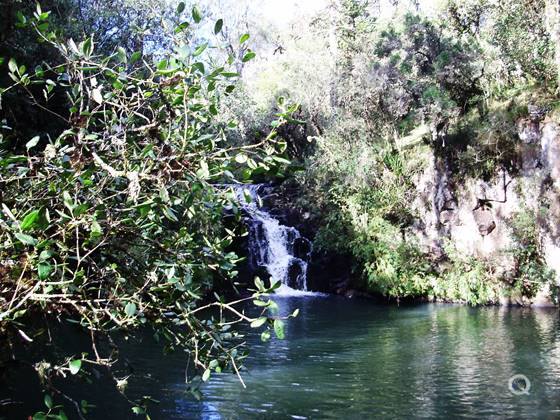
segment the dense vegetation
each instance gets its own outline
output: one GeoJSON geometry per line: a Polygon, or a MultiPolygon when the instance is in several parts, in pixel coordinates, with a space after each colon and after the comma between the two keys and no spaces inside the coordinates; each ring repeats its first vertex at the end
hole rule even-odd
{"type": "MultiPolygon", "coordinates": [[[[212,373],[228,369],[238,373],[246,354],[242,335],[231,327],[244,321],[256,328],[265,326],[262,337],[283,336],[283,322],[269,296],[276,288],[257,279],[254,285],[236,277],[242,256],[232,251],[235,238],[243,234],[240,209],[228,184],[283,180],[284,206],[305,217],[317,255],[347,255],[352,266],[352,286],[393,299],[424,297],[475,304],[496,303],[504,293],[531,297],[554,278],[544,260],[537,222],[550,203],[520,210],[511,220],[513,269],[503,274],[493,262],[460,253],[449,240],[430,250],[417,239],[421,177],[428,169],[449,176],[448,183],[459,187],[470,179],[490,180],[502,171],[514,175],[519,169],[518,119],[529,117],[530,108],[557,120],[560,108],[560,9],[552,0],[448,0],[427,14],[416,1],[392,1],[388,12],[375,0],[332,0],[321,11],[287,24],[264,21],[247,0],[214,2],[203,6],[178,1],[170,8],[156,0],[74,1],[0,1],[0,334],[3,352],[15,361],[28,345],[48,339],[50,319],[77,324],[91,336],[91,351],[38,357],[32,364],[46,391],[46,411],[35,418],[63,417],[70,406],[81,417],[89,409],[59,388],[60,378],[77,375],[89,380],[93,366],[104,366],[125,395],[126,382],[112,368],[119,356],[115,337],[147,328],[170,349],[185,349],[192,360],[189,383],[193,390],[212,373]],[[238,308],[247,301],[255,304],[259,315],[250,317],[238,308]]],[[[145,413],[147,401],[130,401],[136,414],[145,413]]]]}
{"type": "MultiPolygon", "coordinates": [[[[277,36],[285,52],[271,64],[257,61],[254,77],[243,80],[252,98],[240,97],[249,127],[267,121],[266,106],[276,94],[288,92],[301,106],[307,129],[289,132],[292,157],[300,159],[305,169],[297,178],[295,189],[301,191],[297,205],[300,213],[309,212],[309,222],[319,229],[315,239],[316,252],[349,254],[354,264],[354,286],[395,298],[422,296],[478,304],[497,302],[501,294],[516,290],[523,296],[533,296],[540,287],[554,278],[543,262],[536,227],[511,222],[514,237],[523,237],[523,248],[531,237],[531,257],[515,254],[514,270],[502,276],[491,262],[465,256],[455,251],[453,243],[439,243],[435,254],[419,244],[412,234],[420,218],[417,202],[423,191],[418,191],[419,179],[428,168],[451,176],[448,182],[458,187],[468,179],[490,180],[503,170],[514,175],[519,169],[519,139],[516,126],[518,120],[529,116],[528,105],[554,118],[558,110],[558,13],[555,3],[543,0],[530,2],[469,0],[444,2],[438,10],[424,13],[415,2],[401,1],[384,17],[375,1],[344,0],[332,3],[325,11],[277,36]],[[530,271],[532,279],[528,284],[519,273],[530,271]],[[522,233],[517,229],[522,225],[528,230],[522,233]]],[[[527,209],[533,222],[538,216],[538,211],[527,209]]]]}
{"type": "MultiPolygon", "coordinates": [[[[218,120],[222,98],[234,92],[237,73],[231,68],[236,59],[225,54],[203,57],[212,39],[202,40],[194,35],[203,15],[196,6],[187,12],[185,3],[159,19],[162,26],[172,28],[164,45],[155,45],[151,54],[133,44],[122,46],[117,39],[107,40],[90,33],[75,42],[65,31],[77,31],[73,20],[65,24],[65,11],[77,7],[69,2],[51,10],[21,2],[18,8],[6,10],[2,19],[14,20],[13,33],[3,40],[1,56],[3,76],[1,95],[3,116],[0,149],[0,328],[4,364],[24,357],[17,343],[43,341],[51,318],[78,324],[91,333],[91,350],[80,354],[41,355],[42,359],[31,361],[48,393],[45,399],[47,412],[36,414],[35,418],[66,418],[56,402],[75,403],[74,417],[86,413],[88,402],[79,403],[58,388],[58,378],[75,375],[88,377],[92,366],[106,367],[109,373],[119,354],[113,336],[148,327],[168,349],[186,349],[193,367],[186,377],[193,388],[213,372],[232,368],[238,374],[244,356],[243,337],[230,327],[243,321],[255,328],[267,325],[262,337],[268,340],[271,329],[282,339],[284,322],[275,315],[275,304],[266,297],[275,289],[257,279],[250,292],[229,302],[220,295],[233,293],[239,258],[230,246],[242,229],[240,214],[233,191],[227,185],[258,176],[276,177],[283,172],[285,143],[276,131],[290,119],[295,107],[279,101],[273,128],[256,144],[236,146],[228,143],[228,134],[236,123],[218,120]],[[239,305],[249,300],[262,310],[256,318],[245,315],[239,305]],[[44,313],[46,326],[32,321],[44,313]]],[[[103,24],[106,31],[120,22],[106,22],[102,19],[80,21],[95,34],[103,24]]],[[[222,19],[215,21],[211,35],[215,40],[224,25],[222,19]]],[[[144,401],[131,401],[136,414],[144,412],[144,401]]],[[[124,391],[126,382],[114,376],[116,389],[124,391]]],[[[247,63],[255,54],[248,50],[240,60],[247,63]]],[[[236,42],[246,44],[250,35],[244,35],[236,42]]],[[[127,17],[126,25],[138,24],[127,17]]]]}

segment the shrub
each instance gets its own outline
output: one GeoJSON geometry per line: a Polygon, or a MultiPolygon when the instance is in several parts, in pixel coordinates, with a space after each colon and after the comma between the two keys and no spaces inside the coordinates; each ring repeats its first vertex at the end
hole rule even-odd
{"type": "Polygon", "coordinates": [[[526,208],[515,214],[510,220],[510,224],[513,241],[512,247],[509,252],[513,255],[515,263],[514,273],[512,277],[512,287],[523,296],[534,297],[539,290],[546,284],[550,283],[555,276],[554,271],[548,268],[544,259],[542,246],[538,224],[538,215],[533,211],[526,208]]]}
{"type": "MultiPolygon", "coordinates": [[[[211,67],[200,58],[208,44],[187,44],[189,38],[180,26],[176,53],[150,65],[140,51],[130,54],[120,47],[108,56],[97,52],[93,36],[78,42],[62,39],[49,22],[49,14],[38,6],[33,18],[26,18],[26,25],[35,31],[41,43],[57,51],[56,60],[31,69],[12,58],[6,63],[13,83],[0,91],[5,102],[18,95],[27,97],[32,104],[66,127],[55,136],[36,127],[36,136],[22,141],[9,131],[11,114],[3,126],[0,160],[0,331],[6,338],[33,336],[32,318],[37,311],[67,318],[92,332],[93,359],[84,354],[35,365],[47,388],[53,386],[50,376],[76,374],[90,364],[113,364],[97,352],[95,341],[113,331],[129,331],[143,326],[152,328],[156,337],[163,338],[168,348],[187,349],[196,369],[203,371],[202,380],[207,380],[211,372],[236,367],[244,359],[241,336],[229,329],[232,322],[255,322],[252,326],[274,326],[278,336],[282,336],[282,321],[266,315],[275,308],[266,296],[274,290],[257,279],[253,296],[229,304],[216,294],[218,301],[205,301],[216,279],[234,279],[239,256],[227,251],[237,231],[236,225],[226,227],[223,222],[226,213],[240,219],[233,192],[217,184],[238,182],[236,175],[248,181],[255,174],[277,174],[287,160],[281,157],[286,146],[274,129],[260,143],[236,147],[227,145],[227,126],[216,122],[221,97],[234,89],[235,74],[226,65],[211,67]],[[252,319],[233,307],[251,298],[263,309],[260,316],[252,319]],[[204,308],[217,307],[226,312],[216,319],[204,319],[204,308]],[[51,100],[63,98],[67,109],[60,111],[50,108],[51,100]]],[[[297,108],[281,103],[274,128],[283,125],[297,108]]],[[[193,26],[201,19],[197,10],[193,9],[193,26]]]]}

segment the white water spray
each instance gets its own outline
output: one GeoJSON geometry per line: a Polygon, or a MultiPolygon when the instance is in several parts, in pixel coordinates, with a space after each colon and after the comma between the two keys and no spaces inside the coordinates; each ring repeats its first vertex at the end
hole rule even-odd
{"type": "Polygon", "coordinates": [[[312,294],[307,289],[307,274],[308,262],[311,251],[311,244],[306,238],[302,237],[299,231],[295,228],[283,225],[267,211],[262,208],[261,201],[259,194],[268,194],[269,187],[262,185],[235,185],[234,189],[239,203],[247,213],[250,230],[249,235],[249,242],[250,262],[253,268],[265,267],[273,280],[283,283],[276,293],[282,295],[301,295],[312,294]]]}

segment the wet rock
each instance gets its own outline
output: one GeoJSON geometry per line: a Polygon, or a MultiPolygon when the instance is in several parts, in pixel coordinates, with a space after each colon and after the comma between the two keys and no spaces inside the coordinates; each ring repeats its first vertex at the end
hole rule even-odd
{"type": "Polygon", "coordinates": [[[455,223],[457,217],[456,212],[455,212],[451,210],[445,210],[440,213],[440,222],[445,225],[451,225],[455,223]]]}
{"type": "Polygon", "coordinates": [[[301,276],[303,273],[302,266],[302,262],[297,259],[293,259],[290,263],[288,269],[288,286],[295,289],[300,289],[302,285],[300,284],[301,280],[301,276]]]}
{"type": "Polygon", "coordinates": [[[311,252],[311,245],[310,241],[302,237],[298,237],[300,238],[295,238],[293,242],[293,253],[295,257],[303,259],[307,259],[309,256],[311,252]]]}
{"type": "Polygon", "coordinates": [[[548,170],[553,184],[556,188],[560,188],[560,124],[553,122],[545,122],[542,129],[541,150],[541,161],[544,168],[548,170]]]}
{"type": "Polygon", "coordinates": [[[252,274],[257,277],[258,277],[262,280],[265,281],[265,284],[268,284],[270,277],[271,277],[265,267],[257,267],[252,270],[252,274]]]}
{"type": "Polygon", "coordinates": [[[352,263],[352,258],[350,255],[335,253],[322,253],[312,252],[310,263],[308,269],[307,282],[309,290],[331,293],[336,292],[340,289],[341,294],[350,287],[350,283],[352,263]]]}

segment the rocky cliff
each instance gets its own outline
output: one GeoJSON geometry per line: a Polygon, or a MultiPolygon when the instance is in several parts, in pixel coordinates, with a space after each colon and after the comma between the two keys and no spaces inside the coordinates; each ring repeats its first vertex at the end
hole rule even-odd
{"type": "Polygon", "coordinates": [[[496,169],[494,176],[485,181],[478,179],[456,179],[444,160],[431,156],[425,170],[416,176],[415,183],[417,195],[413,206],[418,217],[408,234],[418,240],[423,249],[436,256],[445,254],[446,245],[451,243],[457,252],[488,261],[495,268],[495,275],[505,278],[516,275],[515,251],[519,244],[512,225],[519,214],[527,211],[534,215],[538,240],[536,244],[546,265],[551,269],[550,275],[554,276],[548,284],[542,286],[534,298],[528,300],[514,294],[503,299],[503,303],[518,303],[538,305],[551,305],[552,286],[560,284],[560,126],[556,121],[537,115],[517,121],[517,131],[518,137],[516,170],[508,170],[503,167],[496,169]]]}

